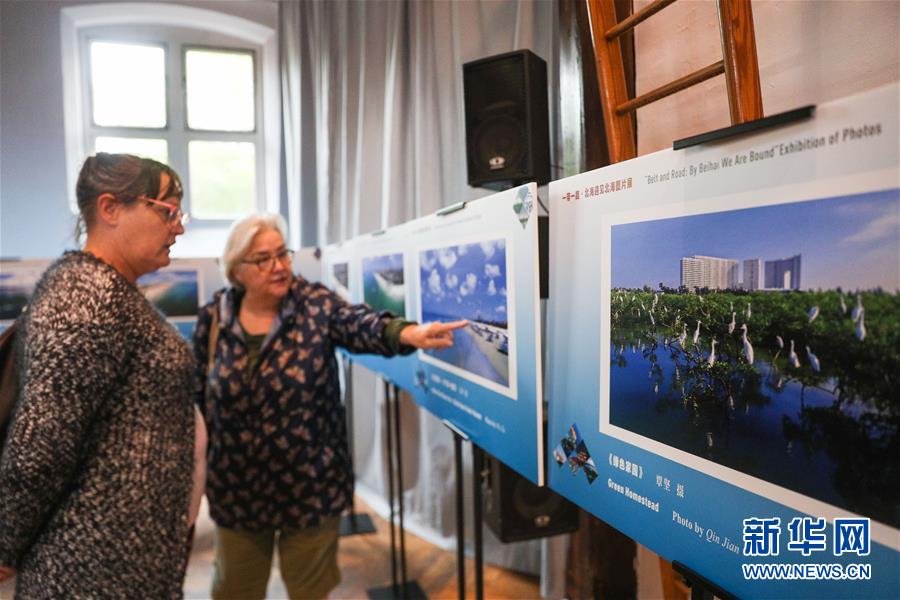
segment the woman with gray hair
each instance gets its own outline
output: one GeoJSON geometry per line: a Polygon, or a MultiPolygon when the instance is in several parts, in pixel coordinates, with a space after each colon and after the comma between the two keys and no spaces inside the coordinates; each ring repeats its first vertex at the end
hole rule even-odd
{"type": "Polygon", "coordinates": [[[255,215],[234,223],[227,241],[222,266],[230,286],[216,293],[211,302],[200,310],[194,336],[194,351],[199,375],[197,395],[209,432],[207,492],[211,517],[216,522],[214,578],[211,591],[214,598],[264,598],[277,538],[281,573],[291,598],[324,598],[341,578],[336,562],[339,516],[351,503],[352,478],[344,411],[340,401],[335,347],[381,355],[409,354],[417,348],[445,348],[452,345],[454,329],[465,326],[465,321],[419,325],[363,305],[350,305],[324,286],[293,275],[291,268],[292,253],[284,243],[284,220],[278,215],[255,215]]]}

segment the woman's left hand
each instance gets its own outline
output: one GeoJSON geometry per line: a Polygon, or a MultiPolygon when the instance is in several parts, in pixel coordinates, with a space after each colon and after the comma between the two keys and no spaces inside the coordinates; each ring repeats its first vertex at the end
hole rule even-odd
{"type": "Polygon", "coordinates": [[[453,346],[453,331],[466,326],[469,321],[462,320],[451,322],[435,322],[418,325],[409,325],[401,330],[399,339],[402,344],[413,346],[422,349],[444,349],[453,346]]]}

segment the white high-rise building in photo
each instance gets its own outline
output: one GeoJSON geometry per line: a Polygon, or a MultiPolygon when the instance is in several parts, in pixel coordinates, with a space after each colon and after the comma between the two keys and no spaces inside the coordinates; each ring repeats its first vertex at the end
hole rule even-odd
{"type": "Polygon", "coordinates": [[[792,257],[765,262],[765,287],[769,289],[788,289],[799,290],[801,285],[801,255],[797,254],[792,257]]]}
{"type": "Polygon", "coordinates": [[[745,259],[743,262],[743,267],[742,288],[746,290],[759,290],[762,286],[761,276],[763,272],[761,259],[755,258],[753,259],[745,259]]]}
{"type": "Polygon", "coordinates": [[[681,258],[681,285],[690,290],[697,288],[720,289],[736,289],[738,285],[738,267],[739,263],[737,260],[724,258],[699,255],[681,258]]]}

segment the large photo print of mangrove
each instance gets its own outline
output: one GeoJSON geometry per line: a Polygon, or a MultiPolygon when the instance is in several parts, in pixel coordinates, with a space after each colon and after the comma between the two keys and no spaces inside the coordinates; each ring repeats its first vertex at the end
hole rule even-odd
{"type": "Polygon", "coordinates": [[[421,317],[423,322],[440,321],[468,320],[468,326],[454,332],[454,345],[449,349],[423,351],[423,357],[440,364],[452,372],[496,391],[510,395],[510,347],[513,341],[510,332],[510,308],[507,289],[507,246],[504,238],[479,242],[454,245],[420,251],[419,256],[421,317]]]}
{"type": "MultiPolygon", "coordinates": [[[[397,253],[366,258],[362,259],[364,302],[377,311],[387,310],[397,316],[405,316],[406,310],[405,306],[406,292],[403,265],[403,253],[397,253]]],[[[341,283],[336,274],[336,282],[341,283]]]]}
{"type": "Polygon", "coordinates": [[[900,437],[900,193],[889,191],[617,225],[611,226],[609,424],[828,504],[898,527],[900,523],[900,437]]]}

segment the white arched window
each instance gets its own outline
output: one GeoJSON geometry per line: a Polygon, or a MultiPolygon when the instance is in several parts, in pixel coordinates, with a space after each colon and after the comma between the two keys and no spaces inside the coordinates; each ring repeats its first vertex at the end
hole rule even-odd
{"type": "Polygon", "coordinates": [[[278,91],[277,43],[275,30],[255,22],[214,11],[165,3],[112,3],[69,7],[61,10],[62,54],[67,173],[72,190],[83,158],[98,151],[125,152],[152,157],[172,165],[181,176],[185,187],[184,207],[193,216],[188,232],[176,246],[179,255],[211,255],[221,251],[225,231],[232,220],[254,211],[279,212],[280,106],[278,91]]]}

